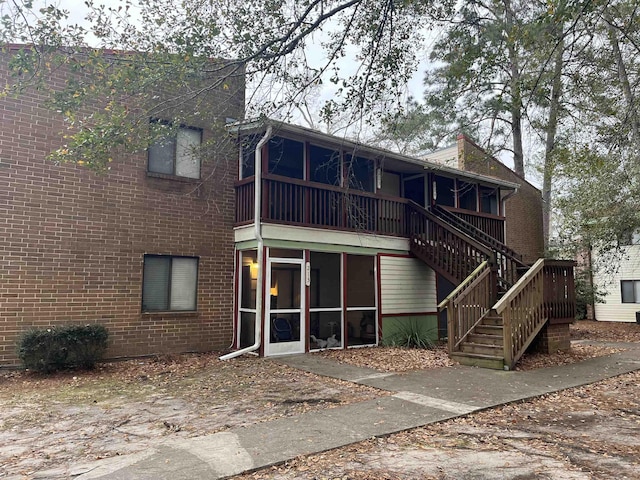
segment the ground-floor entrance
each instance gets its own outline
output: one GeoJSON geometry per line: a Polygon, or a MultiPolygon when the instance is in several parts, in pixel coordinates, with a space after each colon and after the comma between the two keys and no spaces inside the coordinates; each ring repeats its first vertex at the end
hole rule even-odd
{"type": "Polygon", "coordinates": [[[371,345],[377,345],[379,337],[379,328],[377,276],[377,256],[339,252],[327,252],[304,249],[289,249],[266,247],[264,251],[264,277],[261,328],[256,330],[256,316],[261,309],[256,309],[256,297],[259,268],[257,250],[243,250],[238,253],[237,288],[237,346],[241,348],[252,345],[255,340],[255,332],[261,330],[262,353],[267,356],[298,353],[326,348],[340,348],[371,345]]]}
{"type": "Polygon", "coordinates": [[[305,263],[302,258],[278,258],[268,257],[267,262],[267,275],[268,297],[269,301],[265,302],[265,355],[275,355],[301,353],[305,352],[305,333],[306,329],[305,312],[305,277],[304,273],[305,263]]]}

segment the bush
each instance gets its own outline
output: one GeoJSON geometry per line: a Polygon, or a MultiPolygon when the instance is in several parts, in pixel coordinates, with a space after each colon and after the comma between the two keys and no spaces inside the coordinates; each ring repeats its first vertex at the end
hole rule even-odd
{"type": "Polygon", "coordinates": [[[436,330],[433,328],[429,328],[422,322],[415,320],[398,323],[395,331],[388,336],[384,338],[384,344],[388,346],[395,346],[407,348],[434,349],[436,345],[432,338],[432,333],[436,330]]]}
{"type": "Polygon", "coordinates": [[[73,368],[92,369],[102,357],[107,347],[108,332],[103,325],[74,325],[30,330],[21,337],[18,347],[18,356],[26,368],[41,372],[47,373],[66,368],[73,368]]]}

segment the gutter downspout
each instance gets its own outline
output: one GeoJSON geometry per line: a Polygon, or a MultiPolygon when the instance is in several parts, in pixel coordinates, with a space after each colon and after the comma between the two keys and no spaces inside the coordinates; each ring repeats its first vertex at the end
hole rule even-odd
{"type": "Polygon", "coordinates": [[[253,345],[244,348],[219,357],[220,360],[229,360],[245,353],[252,352],[260,348],[262,335],[262,302],[264,282],[264,271],[263,267],[264,257],[264,243],[261,231],[261,225],[260,210],[261,204],[262,148],[270,138],[272,134],[272,126],[269,125],[264,135],[258,143],[255,152],[255,168],[254,174],[255,178],[254,197],[254,229],[257,242],[257,253],[258,273],[256,289],[255,341],[253,345]]]}
{"type": "Polygon", "coordinates": [[[505,244],[507,242],[506,221],[506,201],[510,198],[515,195],[519,192],[519,187],[517,187],[501,199],[501,200],[503,216],[505,218],[504,227],[504,240],[505,244]]]}

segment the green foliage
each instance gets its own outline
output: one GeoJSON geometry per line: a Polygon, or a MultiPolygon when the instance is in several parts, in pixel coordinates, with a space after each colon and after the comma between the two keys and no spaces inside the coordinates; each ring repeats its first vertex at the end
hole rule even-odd
{"type": "Polygon", "coordinates": [[[102,357],[107,347],[108,333],[105,326],[94,324],[92,325],[74,325],[30,330],[21,337],[18,347],[18,356],[24,364],[25,368],[46,373],[68,368],[92,369],[102,357]]]}
{"type": "MultiPolygon", "coordinates": [[[[155,140],[144,128],[150,118],[161,118],[176,126],[195,116],[202,128],[225,119],[221,101],[214,107],[207,106],[208,99],[229,96],[245,78],[250,87],[246,100],[247,116],[289,117],[318,85],[325,85],[330,92],[318,108],[327,119],[355,109],[354,119],[368,115],[372,122],[397,104],[419,62],[420,49],[425,45],[425,33],[431,14],[444,15],[452,3],[448,0],[435,4],[416,0],[385,2],[366,0],[255,1],[235,0],[213,0],[199,3],[185,0],[112,1],[105,4],[89,0],[72,11],[61,6],[38,8],[29,0],[0,3],[0,44],[33,44],[22,52],[11,50],[16,59],[10,63],[13,75],[3,93],[21,93],[31,85],[46,91],[49,76],[71,73],[76,76],[63,88],[52,91],[51,107],[63,116],[68,126],[67,143],[52,156],[57,161],[77,162],[102,171],[117,152],[142,150],[155,140]],[[84,21],[74,24],[72,18],[84,14],[84,21]],[[127,107],[118,111],[117,104],[127,107]]],[[[237,112],[227,116],[238,119],[237,112]]]]}
{"type": "Polygon", "coordinates": [[[383,341],[386,346],[394,346],[408,348],[431,349],[435,348],[436,344],[432,339],[436,330],[432,327],[428,327],[425,323],[415,319],[408,321],[398,322],[393,332],[388,337],[384,337],[383,341]]]}
{"type": "Polygon", "coordinates": [[[590,269],[581,269],[576,270],[575,279],[576,303],[576,319],[581,320],[586,319],[587,315],[587,307],[596,303],[602,301],[602,294],[591,282],[591,273],[590,269]]]}

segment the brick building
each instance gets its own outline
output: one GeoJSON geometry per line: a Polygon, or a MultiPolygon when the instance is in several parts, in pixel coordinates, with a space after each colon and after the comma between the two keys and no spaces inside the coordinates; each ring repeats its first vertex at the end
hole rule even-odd
{"type": "MultiPolygon", "coordinates": [[[[65,125],[45,105],[46,98],[36,90],[0,100],[0,259],[0,365],[16,364],[15,346],[20,334],[29,328],[71,323],[102,323],[110,331],[108,358],[237,347],[272,355],[377,344],[413,322],[438,335],[438,315],[452,295],[460,295],[481,286],[483,301],[476,292],[466,310],[471,330],[461,334],[445,323],[445,336],[462,339],[449,347],[479,364],[509,369],[551,317],[571,317],[571,289],[567,265],[537,262],[524,283],[518,278],[540,254],[542,233],[536,225],[540,207],[535,190],[466,139],[459,146],[459,164],[452,166],[402,155],[299,127],[269,120],[237,123],[226,129],[210,130],[230,118],[243,118],[244,86],[241,77],[212,92],[191,111],[208,112],[214,119],[191,115],[172,137],[140,153],[116,156],[109,171],[99,175],[78,165],[56,165],[45,157],[60,144],[65,125]],[[493,335],[490,345],[460,345],[491,312],[494,304],[512,317],[508,327],[527,330],[493,335]],[[516,318],[524,309],[514,304],[528,287],[550,294],[557,311],[541,309],[538,304],[528,307],[535,315],[516,318]],[[217,148],[197,157],[192,148],[205,143],[214,138],[217,148]],[[496,303],[498,290],[509,290],[501,302],[496,303]]],[[[49,81],[62,87],[69,75],[61,69],[49,81]]],[[[6,63],[2,63],[0,80],[7,82],[6,63]]]]}
{"type": "MultiPolygon", "coordinates": [[[[16,345],[20,334],[29,328],[71,323],[102,323],[110,330],[108,357],[134,356],[142,354],[209,350],[228,347],[232,341],[233,291],[233,226],[235,214],[234,183],[237,170],[237,146],[228,144],[200,161],[180,151],[180,144],[160,147],[158,151],[114,158],[110,172],[100,174],[72,164],[56,165],[45,157],[61,144],[65,124],[45,106],[46,96],[32,89],[15,98],[0,98],[0,365],[17,364],[16,345]],[[171,291],[171,276],[184,275],[187,292],[171,291]],[[144,271],[159,273],[161,285],[143,281],[144,271]],[[143,284],[147,291],[148,305],[143,305],[143,284]],[[168,157],[162,155],[162,148],[174,150],[168,157]]],[[[208,97],[209,107],[227,117],[243,118],[245,85],[240,80],[208,97]]],[[[187,143],[205,141],[215,134],[195,118],[177,134],[187,143]]],[[[0,83],[7,84],[7,56],[0,58],[0,83]]],[[[61,71],[51,78],[52,86],[65,85],[67,73],[61,71]]]]}

